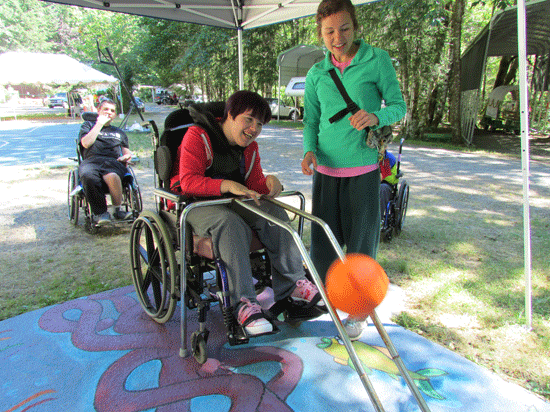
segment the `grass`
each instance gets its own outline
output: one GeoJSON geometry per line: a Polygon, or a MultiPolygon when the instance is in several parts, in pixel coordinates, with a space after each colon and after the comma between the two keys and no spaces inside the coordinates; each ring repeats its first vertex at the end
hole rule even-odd
{"type": "MultiPolygon", "coordinates": [[[[406,297],[405,308],[394,320],[398,324],[448,348],[549,400],[550,396],[550,378],[548,372],[550,353],[550,263],[547,252],[550,248],[550,216],[543,201],[532,209],[533,329],[526,329],[522,247],[523,229],[518,213],[518,193],[495,183],[484,188],[488,204],[472,205],[456,191],[457,205],[452,209],[439,207],[437,193],[414,186],[404,231],[390,242],[381,244],[378,259],[393,283],[401,287],[406,297]]],[[[41,248],[38,242],[23,242],[13,245],[13,252],[17,251],[17,264],[9,253],[0,254],[0,268],[18,267],[18,277],[7,277],[0,292],[0,319],[11,317],[27,311],[130,284],[129,268],[128,229],[103,235],[88,236],[80,227],[68,230],[67,236],[41,248]]],[[[23,235],[44,221],[54,220],[51,237],[59,236],[59,212],[55,208],[41,210],[36,222],[24,220],[29,217],[20,213],[17,218],[25,224],[13,225],[23,235]]],[[[140,156],[142,165],[150,161],[152,147],[150,133],[129,133],[132,150],[140,156]]],[[[407,141],[407,145],[472,151],[462,147],[456,148],[447,143],[407,141]]],[[[302,128],[302,122],[272,121],[270,126],[302,128]]],[[[304,238],[308,247],[309,227],[306,223],[304,238]]],[[[52,172],[40,174],[37,179],[49,179],[52,172]]]]}

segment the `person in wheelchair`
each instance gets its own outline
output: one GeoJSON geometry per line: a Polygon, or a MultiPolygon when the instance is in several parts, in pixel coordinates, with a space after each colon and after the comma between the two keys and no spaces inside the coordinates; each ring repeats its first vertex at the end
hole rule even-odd
{"type": "Polygon", "coordinates": [[[127,166],[132,157],[128,144],[128,138],[124,132],[110,123],[117,115],[115,103],[109,99],[103,99],[98,108],[97,121],[86,121],[82,124],[79,134],[79,139],[81,147],[82,161],[79,167],[79,173],[85,193],[91,209],[95,223],[101,225],[111,222],[111,216],[108,211],[105,193],[105,186],[110,194],[114,210],[113,217],[118,220],[125,220],[132,216],[132,212],[126,212],[120,208],[123,195],[122,180],[127,172],[127,166]]]}
{"type": "Polygon", "coordinates": [[[380,199],[381,215],[383,219],[388,202],[390,201],[393,195],[393,186],[398,183],[397,170],[397,161],[394,155],[387,150],[385,150],[383,159],[379,163],[381,179],[380,194],[380,199]]]}
{"type": "MultiPolygon", "coordinates": [[[[283,209],[260,199],[261,195],[276,196],[284,189],[275,175],[265,176],[262,169],[256,140],[263,126],[271,120],[271,110],[266,100],[256,93],[242,90],[235,93],[227,99],[223,118],[217,119],[198,105],[188,108],[196,123],[187,130],[179,148],[170,183],[172,191],[194,198],[213,198],[225,196],[243,196],[254,200],[259,208],[280,220],[289,221],[288,215],[283,209]]],[[[211,237],[215,255],[224,262],[229,280],[230,297],[237,321],[251,337],[272,332],[274,328],[270,315],[263,311],[256,298],[249,253],[254,230],[268,253],[273,268],[272,285],[276,302],[304,302],[305,306],[316,309],[325,307],[316,286],[307,279],[299,251],[288,232],[245,210],[237,205],[231,204],[196,208],[189,213],[188,221],[197,235],[211,237]]],[[[320,309],[317,316],[323,313],[320,309]]]]}

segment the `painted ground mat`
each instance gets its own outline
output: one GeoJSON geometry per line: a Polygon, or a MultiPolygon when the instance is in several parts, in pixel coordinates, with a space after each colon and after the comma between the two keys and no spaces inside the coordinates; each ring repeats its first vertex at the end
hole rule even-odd
{"type": "MultiPolygon", "coordinates": [[[[208,361],[200,366],[193,357],[179,358],[180,336],[179,309],[165,325],[155,324],[141,309],[132,287],[125,287],[41,309],[0,322],[0,412],[45,411],[171,411],[209,412],[360,411],[376,411],[337,334],[337,329],[328,317],[305,322],[296,328],[280,323],[280,333],[251,339],[247,345],[229,346],[218,306],[209,311],[208,361]]],[[[512,412],[535,412],[550,411],[550,404],[518,386],[506,382],[499,377],[450,351],[396,325],[386,324],[385,328],[431,411],[512,412]]],[[[392,361],[374,326],[370,326],[361,339],[353,344],[385,411],[419,411],[418,404],[392,361]]],[[[196,314],[192,311],[189,317],[189,332],[196,330],[196,314]]]]}

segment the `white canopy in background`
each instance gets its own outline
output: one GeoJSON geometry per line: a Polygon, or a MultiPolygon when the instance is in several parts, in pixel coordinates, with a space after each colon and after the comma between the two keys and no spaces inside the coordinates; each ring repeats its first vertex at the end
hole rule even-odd
{"type": "Polygon", "coordinates": [[[63,85],[66,84],[74,85],[79,84],[102,83],[114,83],[118,81],[115,77],[108,75],[90,67],[64,54],[55,54],[20,52],[7,52],[0,55],[0,84],[4,85],[33,84],[63,85]]]}

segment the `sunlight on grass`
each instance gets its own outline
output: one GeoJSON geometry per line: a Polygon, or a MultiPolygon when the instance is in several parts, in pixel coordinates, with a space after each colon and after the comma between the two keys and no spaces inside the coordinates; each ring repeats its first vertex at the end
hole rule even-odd
{"type": "Polygon", "coordinates": [[[436,206],[435,208],[439,210],[440,211],[447,213],[453,213],[457,212],[457,209],[453,207],[445,205],[441,205],[443,206],[436,206]]]}

